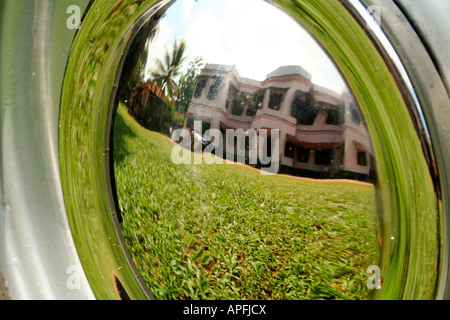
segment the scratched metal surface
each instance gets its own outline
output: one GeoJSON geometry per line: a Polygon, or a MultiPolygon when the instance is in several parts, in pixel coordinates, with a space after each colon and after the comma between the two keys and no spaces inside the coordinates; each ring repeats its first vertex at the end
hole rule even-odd
{"type": "MultiPolygon", "coordinates": [[[[67,271],[70,266],[81,266],[78,258],[68,226],[59,181],[57,140],[58,134],[59,100],[67,57],[75,31],[66,28],[66,10],[72,1],[26,1],[3,1],[1,9],[1,84],[0,94],[1,104],[1,113],[2,183],[4,187],[0,212],[2,231],[0,241],[0,261],[4,276],[8,284],[8,292],[11,299],[89,299],[93,297],[89,285],[80,272],[80,288],[74,291],[68,287],[67,282],[69,275],[67,271]]],[[[76,1],[81,8],[87,6],[87,1],[76,1]]]]}

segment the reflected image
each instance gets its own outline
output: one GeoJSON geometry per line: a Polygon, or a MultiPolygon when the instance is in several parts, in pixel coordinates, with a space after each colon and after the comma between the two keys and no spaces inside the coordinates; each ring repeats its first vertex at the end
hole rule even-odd
{"type": "Polygon", "coordinates": [[[130,254],[145,283],[156,299],[368,299],[372,292],[367,286],[369,266],[378,265],[380,245],[379,214],[376,203],[376,164],[368,131],[356,100],[326,53],[298,23],[266,0],[177,0],[164,5],[136,34],[125,58],[117,93],[113,135],[113,160],[116,194],[122,232],[130,254]]]}

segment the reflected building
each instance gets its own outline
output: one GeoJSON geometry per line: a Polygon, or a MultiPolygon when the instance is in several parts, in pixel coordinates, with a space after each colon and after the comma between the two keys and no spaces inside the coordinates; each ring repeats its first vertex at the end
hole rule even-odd
{"type": "MultiPolygon", "coordinates": [[[[219,129],[223,134],[223,147],[235,141],[227,141],[225,133],[227,129],[241,129],[245,132],[252,129],[257,131],[264,128],[270,137],[271,130],[279,129],[279,149],[280,173],[319,178],[349,178],[362,180],[373,178],[374,160],[368,133],[363,118],[355,101],[349,92],[339,94],[329,89],[315,85],[311,80],[311,75],[299,66],[283,66],[268,74],[265,80],[261,81],[241,77],[235,67],[230,65],[206,64],[199,75],[186,116],[184,127],[194,131],[194,121],[201,121],[203,134],[209,129],[219,129]]],[[[246,145],[247,153],[253,147],[246,145]]],[[[237,148],[237,144],[232,145],[237,148]]]]}

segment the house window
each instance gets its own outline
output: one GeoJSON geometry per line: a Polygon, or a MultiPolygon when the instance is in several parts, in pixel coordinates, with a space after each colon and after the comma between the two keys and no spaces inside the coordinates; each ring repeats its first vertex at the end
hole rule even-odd
{"type": "Polygon", "coordinates": [[[293,158],[294,157],[295,145],[288,141],[285,143],[285,147],[284,152],[285,157],[289,158],[293,158]]]}
{"type": "Polygon", "coordinates": [[[247,94],[241,92],[234,100],[234,103],[231,112],[234,115],[238,116],[242,115],[244,109],[246,104],[248,103],[247,94]]]}
{"type": "Polygon", "coordinates": [[[341,125],[343,124],[345,119],[344,118],[345,102],[340,102],[337,106],[327,105],[328,112],[327,115],[326,124],[333,125],[341,125]]]}
{"type": "Polygon", "coordinates": [[[264,100],[265,90],[261,89],[251,96],[246,113],[247,116],[251,116],[251,117],[255,116],[257,111],[262,108],[263,100],[264,100]]]}
{"type": "Polygon", "coordinates": [[[364,120],[362,115],[358,107],[353,104],[350,105],[350,110],[352,121],[355,124],[362,127],[364,126],[364,120]]]}
{"type": "Polygon", "coordinates": [[[310,149],[302,148],[303,147],[298,147],[297,150],[297,161],[300,162],[306,163],[309,161],[310,149]]]}
{"type": "Polygon", "coordinates": [[[247,105],[247,109],[246,114],[248,116],[252,115],[252,114],[251,110],[249,113],[250,103],[251,105],[252,95],[250,94],[241,92],[237,97],[234,102],[233,108],[232,110],[232,114],[239,116],[241,115],[247,105]]]}
{"type": "Polygon", "coordinates": [[[323,150],[317,150],[315,154],[315,164],[320,165],[330,165],[332,162],[332,149],[327,149],[323,150]]]}
{"type": "Polygon", "coordinates": [[[202,94],[202,92],[206,85],[206,79],[199,79],[197,82],[196,87],[194,93],[194,97],[196,98],[200,98],[202,94]]]}
{"type": "MultiPolygon", "coordinates": [[[[251,117],[255,116],[257,111],[260,107],[259,108],[258,103],[259,102],[255,101],[255,98],[256,94],[252,95],[249,95],[247,98],[247,107],[246,116],[251,116],[251,117]]],[[[263,103],[259,103],[261,106],[262,104],[263,103]]]]}
{"type": "Polygon", "coordinates": [[[188,130],[194,130],[194,121],[195,121],[194,117],[188,117],[186,121],[186,127],[190,129],[188,130]]]}
{"type": "Polygon", "coordinates": [[[287,90],[287,89],[272,88],[271,90],[269,102],[269,108],[275,110],[280,110],[284,97],[284,95],[287,90]]]}
{"type": "Polygon", "coordinates": [[[214,100],[221,86],[223,81],[223,77],[221,76],[212,76],[211,79],[211,85],[207,95],[207,99],[210,100],[214,100]]]}
{"type": "Polygon", "coordinates": [[[256,115],[257,109],[256,109],[252,106],[249,105],[246,112],[246,116],[254,117],[256,115]]]}
{"type": "Polygon", "coordinates": [[[315,104],[314,98],[310,94],[297,90],[295,94],[295,97],[291,106],[291,115],[296,118],[300,125],[312,125],[314,122],[317,116],[319,108],[315,104]]]}
{"type": "Polygon", "coordinates": [[[228,109],[231,103],[232,103],[236,96],[238,90],[237,89],[233,84],[230,84],[228,89],[227,100],[226,98],[225,108],[228,109]]]}
{"type": "Polygon", "coordinates": [[[236,101],[235,102],[232,109],[231,113],[234,115],[239,116],[242,114],[244,108],[242,104],[241,104],[236,101]]]}
{"type": "Polygon", "coordinates": [[[361,166],[367,166],[367,161],[366,152],[362,150],[357,149],[357,164],[361,166]]]}

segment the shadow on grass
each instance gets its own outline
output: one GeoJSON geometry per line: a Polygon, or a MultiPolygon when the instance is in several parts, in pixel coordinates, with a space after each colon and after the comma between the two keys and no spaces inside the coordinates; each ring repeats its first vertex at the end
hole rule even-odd
{"type": "Polygon", "coordinates": [[[112,137],[114,145],[114,151],[113,155],[114,159],[114,163],[120,163],[124,161],[126,157],[132,155],[132,153],[127,146],[129,145],[123,142],[129,139],[133,139],[138,138],[137,134],[133,131],[131,127],[126,125],[122,116],[120,112],[116,112],[114,123],[113,137],[112,137]]]}

